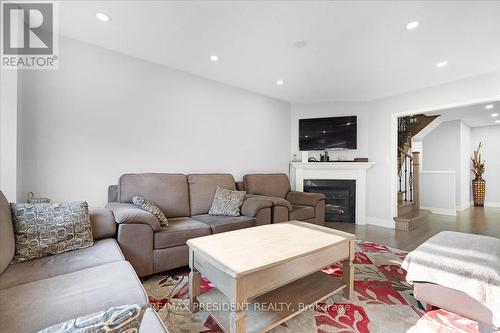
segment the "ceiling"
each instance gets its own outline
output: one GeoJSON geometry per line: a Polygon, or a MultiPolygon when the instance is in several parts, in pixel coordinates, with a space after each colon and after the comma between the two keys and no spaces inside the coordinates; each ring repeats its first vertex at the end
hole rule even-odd
{"type": "Polygon", "coordinates": [[[500,1],[265,1],[59,1],[60,33],[79,40],[265,95],[293,102],[334,101],[361,101],[390,96],[471,76],[500,70],[500,1]],[[96,19],[96,12],[103,12],[111,17],[111,22],[102,22],[96,19]],[[406,23],[418,20],[421,26],[412,31],[405,30],[406,23]],[[435,64],[445,59],[449,65],[438,69],[435,64]],[[308,44],[300,49],[296,47],[297,41],[304,41],[308,44]],[[219,57],[218,63],[209,60],[214,53],[219,57]],[[275,84],[278,79],[284,79],[284,85],[275,84]]]}
{"type": "Polygon", "coordinates": [[[496,125],[500,125],[500,124],[495,121],[500,121],[500,101],[495,102],[476,104],[462,107],[440,110],[427,113],[425,115],[440,115],[440,120],[444,122],[447,121],[461,120],[470,127],[475,127],[496,125]],[[493,105],[492,109],[486,109],[486,105],[493,105]],[[497,114],[497,117],[492,117],[492,114],[497,114]]]}

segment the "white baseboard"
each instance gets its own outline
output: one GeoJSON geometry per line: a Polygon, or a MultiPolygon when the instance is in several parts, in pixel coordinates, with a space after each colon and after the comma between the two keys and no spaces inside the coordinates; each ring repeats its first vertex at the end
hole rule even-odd
{"type": "Polygon", "coordinates": [[[366,224],[367,224],[395,229],[395,223],[393,220],[389,220],[376,217],[367,217],[366,220],[366,224]]]}
{"type": "Polygon", "coordinates": [[[471,203],[469,202],[467,203],[465,203],[461,205],[457,205],[456,207],[456,211],[463,211],[470,207],[471,207],[471,203]]]}
{"type": "Polygon", "coordinates": [[[487,207],[500,208],[500,202],[494,202],[486,201],[484,204],[485,207],[487,207]]]}
{"type": "Polygon", "coordinates": [[[457,211],[452,209],[439,208],[435,207],[421,207],[421,209],[429,210],[434,214],[446,215],[455,216],[457,215],[457,211]]]}

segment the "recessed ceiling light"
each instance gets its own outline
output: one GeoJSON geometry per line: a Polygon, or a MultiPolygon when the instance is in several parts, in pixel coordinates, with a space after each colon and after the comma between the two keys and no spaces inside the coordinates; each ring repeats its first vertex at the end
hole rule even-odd
{"type": "Polygon", "coordinates": [[[498,113],[495,113],[491,114],[491,118],[492,116],[494,118],[499,116],[499,114],[498,113]]]}
{"type": "Polygon", "coordinates": [[[219,58],[217,55],[211,55],[210,58],[211,61],[216,62],[220,59],[219,58]]]}
{"type": "Polygon", "coordinates": [[[436,64],[437,69],[438,68],[442,68],[447,66],[448,64],[448,62],[446,61],[442,61],[436,64]]]}
{"type": "Polygon", "coordinates": [[[302,41],[297,41],[295,44],[296,48],[305,48],[303,47],[307,46],[307,41],[301,40],[302,41]]]}
{"type": "Polygon", "coordinates": [[[280,79],[279,78],[276,82],[277,85],[283,85],[284,84],[284,80],[280,79]]]}
{"type": "Polygon", "coordinates": [[[413,21],[411,22],[406,25],[406,29],[408,30],[412,30],[416,29],[419,25],[419,22],[417,21],[413,21]]]}
{"type": "Polygon", "coordinates": [[[500,120],[496,120],[495,123],[500,123],[500,120]]]}
{"type": "Polygon", "coordinates": [[[96,15],[97,18],[101,21],[106,22],[110,21],[110,17],[107,15],[101,12],[98,12],[96,15]]]}
{"type": "Polygon", "coordinates": [[[490,109],[494,108],[494,105],[493,104],[489,104],[485,106],[486,109],[490,109]]]}

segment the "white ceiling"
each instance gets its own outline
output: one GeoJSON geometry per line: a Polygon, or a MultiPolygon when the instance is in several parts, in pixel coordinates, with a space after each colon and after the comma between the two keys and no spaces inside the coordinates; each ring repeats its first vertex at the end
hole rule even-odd
{"type": "Polygon", "coordinates": [[[485,103],[449,109],[440,110],[432,112],[426,113],[426,115],[440,115],[440,120],[444,122],[447,121],[461,120],[469,126],[474,127],[497,125],[500,125],[500,123],[496,123],[496,120],[500,120],[500,101],[490,103],[485,103]],[[493,105],[493,109],[486,109],[485,105],[493,105]],[[496,117],[491,117],[495,113],[499,115],[496,117]]]}
{"type": "Polygon", "coordinates": [[[500,70],[500,1],[253,1],[73,1],[60,3],[60,34],[123,53],[269,96],[294,102],[304,102],[334,100],[354,101],[367,100],[394,95],[483,73],[500,70]],[[98,21],[95,16],[98,11],[108,14],[112,20],[106,23],[98,21]],[[406,31],[406,23],[417,19],[421,24],[415,31],[406,31]],[[441,69],[436,69],[436,63],[446,59],[450,65],[441,69]],[[307,46],[299,49],[294,45],[298,41],[307,41],[307,46]],[[214,53],[221,59],[216,64],[208,59],[214,53]],[[276,85],[277,78],[286,82],[281,86],[276,85]]]}

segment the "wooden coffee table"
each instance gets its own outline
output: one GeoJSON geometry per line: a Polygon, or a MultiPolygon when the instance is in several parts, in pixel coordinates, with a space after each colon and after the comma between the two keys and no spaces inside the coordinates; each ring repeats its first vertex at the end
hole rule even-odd
{"type": "Polygon", "coordinates": [[[189,293],[191,308],[194,313],[202,306],[226,332],[234,333],[251,332],[259,333],[267,331],[305,310],[316,303],[342,290],[345,298],[350,299],[352,295],[353,285],[354,235],[304,222],[293,221],[256,227],[207,236],[188,240],[190,273],[189,278],[189,293]],[[321,272],[321,269],[339,261],[343,262],[343,276],[342,280],[321,272]],[[201,273],[217,287],[200,295],[200,283],[201,273]]]}

